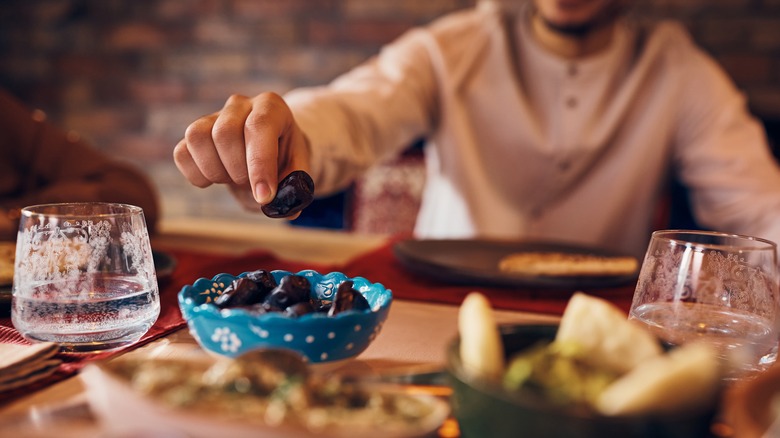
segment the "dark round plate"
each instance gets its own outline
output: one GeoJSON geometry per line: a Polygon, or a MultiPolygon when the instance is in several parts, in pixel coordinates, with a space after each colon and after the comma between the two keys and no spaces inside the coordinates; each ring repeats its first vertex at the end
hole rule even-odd
{"type": "Polygon", "coordinates": [[[397,242],[393,248],[395,256],[410,271],[439,280],[455,284],[486,285],[514,287],[565,288],[578,288],[613,287],[626,285],[636,281],[638,272],[627,275],[589,276],[536,276],[506,273],[499,270],[499,260],[510,254],[524,252],[557,252],[579,254],[591,254],[605,256],[626,256],[626,255],[602,249],[557,242],[537,241],[465,240],[418,240],[410,239],[397,242]]]}
{"type": "Polygon", "coordinates": [[[163,251],[153,250],[153,259],[158,282],[162,280],[167,280],[171,276],[175,269],[177,263],[175,258],[171,255],[163,251]]]}

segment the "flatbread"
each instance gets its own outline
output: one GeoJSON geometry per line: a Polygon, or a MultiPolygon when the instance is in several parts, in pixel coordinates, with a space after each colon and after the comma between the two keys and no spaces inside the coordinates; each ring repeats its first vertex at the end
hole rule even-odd
{"type": "Polygon", "coordinates": [[[607,256],[583,253],[584,254],[557,252],[522,252],[507,255],[499,261],[499,270],[504,273],[541,276],[597,276],[630,275],[637,271],[638,265],[636,258],[628,256],[607,256]]]}
{"type": "Polygon", "coordinates": [[[0,285],[10,285],[13,281],[14,266],[15,250],[15,242],[0,242],[0,285]]]}

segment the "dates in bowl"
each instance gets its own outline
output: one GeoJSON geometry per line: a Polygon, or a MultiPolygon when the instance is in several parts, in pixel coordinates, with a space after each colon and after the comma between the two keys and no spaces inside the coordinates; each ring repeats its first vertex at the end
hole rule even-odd
{"type": "Polygon", "coordinates": [[[184,286],[178,295],[179,305],[191,333],[202,347],[212,353],[223,356],[236,357],[248,351],[261,348],[285,348],[299,352],[311,363],[331,362],[355,357],[365,350],[380,332],[389,312],[393,294],[380,283],[373,283],[362,277],[351,278],[340,272],[321,274],[310,269],[295,273],[281,270],[259,270],[235,275],[221,273],[210,279],[200,278],[191,285],[184,286]]]}

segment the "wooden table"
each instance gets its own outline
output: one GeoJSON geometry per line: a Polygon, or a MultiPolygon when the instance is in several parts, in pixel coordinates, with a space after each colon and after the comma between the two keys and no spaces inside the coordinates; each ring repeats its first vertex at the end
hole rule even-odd
{"type": "MultiPolygon", "coordinates": [[[[386,243],[386,237],[267,224],[238,224],[226,221],[204,220],[163,221],[160,235],[154,239],[153,246],[158,249],[190,249],[225,254],[234,254],[249,250],[266,249],[283,259],[330,265],[342,263],[386,243]]],[[[446,346],[457,333],[457,306],[400,300],[394,300],[389,317],[380,335],[358,358],[341,365],[344,371],[372,373],[396,373],[426,371],[443,368],[446,346]]],[[[74,377],[18,400],[0,410],[0,436],[51,436],[54,432],[59,437],[76,437],[103,436],[101,426],[91,419],[84,407],[84,388],[80,379],[74,377]]],[[[174,357],[191,354],[198,355],[204,354],[185,328],[127,353],[144,357],[174,357]]],[[[555,317],[523,312],[495,311],[496,319],[501,323],[551,323],[557,321],[555,317]]]]}

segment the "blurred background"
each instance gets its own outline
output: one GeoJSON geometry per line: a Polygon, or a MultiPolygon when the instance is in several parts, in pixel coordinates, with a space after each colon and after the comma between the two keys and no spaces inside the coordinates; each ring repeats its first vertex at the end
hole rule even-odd
{"type": "MultiPolygon", "coordinates": [[[[473,0],[3,0],[0,9],[0,84],[30,106],[44,110],[52,121],[66,129],[78,131],[98,148],[142,165],[160,189],[164,219],[186,216],[232,218],[236,220],[264,220],[260,215],[244,213],[222,187],[198,189],[187,184],[173,165],[172,150],[189,123],[201,116],[218,110],[232,92],[251,96],[263,91],[285,92],[294,87],[323,84],[376,53],[380,47],[413,26],[424,24],[448,12],[475,5],[473,0]]],[[[681,19],[697,42],[716,58],[748,96],[753,113],[763,121],[770,137],[777,138],[780,121],[780,0],[635,0],[634,14],[639,20],[681,19]]],[[[376,206],[379,216],[401,216],[405,209],[412,214],[416,206],[413,192],[422,185],[422,175],[412,149],[408,159],[380,168],[352,191],[323,200],[300,219],[299,224],[377,232],[397,232],[411,222],[389,225],[370,218],[359,223],[349,212],[355,210],[355,189],[376,206]],[[395,179],[396,192],[381,189],[386,180],[395,179]],[[379,208],[383,198],[389,204],[389,215],[379,208]]]]}

